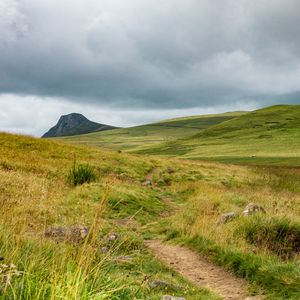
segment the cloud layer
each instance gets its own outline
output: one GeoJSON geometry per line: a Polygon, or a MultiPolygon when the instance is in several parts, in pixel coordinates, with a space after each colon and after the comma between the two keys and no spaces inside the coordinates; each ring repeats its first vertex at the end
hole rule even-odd
{"type": "MultiPolygon", "coordinates": [[[[0,94],[7,95],[39,97],[41,102],[60,98],[73,103],[95,105],[99,108],[120,111],[120,109],[143,110],[185,109],[227,106],[244,105],[255,102],[260,106],[281,102],[299,103],[300,79],[300,2],[296,0],[226,0],[163,0],[63,0],[0,0],[0,94]]],[[[14,103],[11,96],[9,102],[14,103]]]]}

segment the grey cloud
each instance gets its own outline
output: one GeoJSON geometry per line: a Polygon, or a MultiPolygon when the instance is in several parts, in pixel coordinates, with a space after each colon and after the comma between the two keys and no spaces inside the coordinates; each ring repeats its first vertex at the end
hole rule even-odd
{"type": "Polygon", "coordinates": [[[144,108],[161,109],[170,109],[214,106],[255,101],[259,105],[293,101],[300,88],[300,62],[299,53],[300,37],[299,33],[300,21],[297,15],[300,7],[298,0],[256,0],[252,1],[190,0],[142,0],[80,0],[74,1],[44,0],[0,0],[0,93],[6,93],[44,97],[62,97],[76,103],[93,103],[104,107],[140,109],[144,108]]]}

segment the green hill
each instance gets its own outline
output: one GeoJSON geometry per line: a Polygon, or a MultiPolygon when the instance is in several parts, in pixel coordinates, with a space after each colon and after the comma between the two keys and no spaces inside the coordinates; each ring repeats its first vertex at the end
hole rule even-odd
{"type": "Polygon", "coordinates": [[[82,145],[70,145],[50,139],[38,139],[22,136],[0,133],[0,300],[23,299],[59,300],[63,299],[102,300],[162,299],[163,295],[171,294],[191,300],[217,300],[222,298],[216,293],[221,290],[203,286],[203,277],[199,287],[188,281],[188,276],[177,267],[177,261],[173,264],[165,264],[148,250],[148,240],[169,241],[164,244],[175,243],[193,249],[194,253],[206,257],[212,267],[217,264],[247,281],[249,295],[263,295],[265,299],[300,299],[299,243],[300,239],[300,192],[299,187],[300,169],[283,167],[278,168],[225,165],[218,163],[120,153],[82,145]],[[243,211],[251,201],[264,209],[267,213],[243,216],[243,211]],[[234,212],[237,218],[219,224],[220,217],[226,212],[234,212]],[[168,283],[161,287],[153,288],[158,281],[168,283]],[[79,179],[76,186],[73,178],[79,179]]]}
{"type": "Polygon", "coordinates": [[[98,132],[82,135],[72,136],[62,138],[66,141],[91,145],[119,150],[131,151],[139,151],[144,150],[162,143],[168,142],[194,135],[209,127],[229,120],[246,113],[244,112],[232,112],[230,113],[187,117],[161,121],[156,123],[145,125],[128,128],[117,129],[113,130],[98,132]]]}
{"type": "Polygon", "coordinates": [[[199,133],[190,137],[162,144],[157,147],[152,147],[139,153],[170,155],[171,156],[180,156],[185,158],[207,160],[215,160],[223,162],[250,163],[257,164],[300,165],[300,105],[279,105],[262,109],[242,115],[207,128],[199,133]]]}

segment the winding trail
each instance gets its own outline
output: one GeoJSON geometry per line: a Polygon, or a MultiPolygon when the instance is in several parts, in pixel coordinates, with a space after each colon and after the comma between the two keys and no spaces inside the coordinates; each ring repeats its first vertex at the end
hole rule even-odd
{"type": "Polygon", "coordinates": [[[148,173],[145,177],[144,183],[148,181],[152,181],[153,177],[155,173],[158,169],[157,167],[153,167],[148,173]]]}
{"type": "Polygon", "coordinates": [[[259,299],[258,297],[251,297],[247,298],[247,285],[246,281],[230,273],[221,267],[215,265],[203,257],[188,249],[177,245],[170,245],[158,240],[145,241],[146,246],[152,251],[157,258],[163,262],[196,285],[202,287],[206,287],[216,292],[224,299],[238,300],[249,299],[259,299]]]}

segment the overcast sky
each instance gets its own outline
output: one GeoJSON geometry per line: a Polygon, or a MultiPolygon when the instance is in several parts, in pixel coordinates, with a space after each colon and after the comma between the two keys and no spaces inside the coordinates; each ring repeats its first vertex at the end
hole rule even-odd
{"type": "Polygon", "coordinates": [[[81,112],[94,121],[120,126],[135,125],[170,117],[236,110],[253,109],[278,103],[300,103],[300,0],[294,0],[5,0],[0,0],[0,130],[40,135],[56,123],[60,115],[72,112],[81,112]]]}

